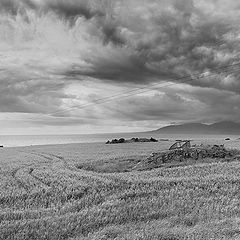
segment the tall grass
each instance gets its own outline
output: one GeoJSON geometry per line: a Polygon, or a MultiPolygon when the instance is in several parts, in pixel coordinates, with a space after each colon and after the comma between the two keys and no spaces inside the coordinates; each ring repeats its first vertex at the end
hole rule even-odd
{"type": "MultiPolygon", "coordinates": [[[[168,240],[191,239],[240,239],[240,165],[239,161],[216,163],[206,163],[198,165],[173,168],[169,169],[156,169],[152,171],[117,173],[96,173],[75,167],[84,162],[81,158],[82,154],[79,150],[64,151],[43,147],[20,150],[2,150],[0,165],[0,239],[8,240],[12,239],[23,240],[33,239],[46,240],[70,239],[74,240],[81,239],[85,240],[96,239],[145,239],[149,240],[162,239],[168,240]]],[[[100,159],[91,159],[92,162],[100,159]]]]}

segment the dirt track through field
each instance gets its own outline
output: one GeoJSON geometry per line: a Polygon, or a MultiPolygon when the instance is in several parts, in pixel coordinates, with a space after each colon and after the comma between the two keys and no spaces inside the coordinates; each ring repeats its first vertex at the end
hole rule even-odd
{"type": "Polygon", "coordinates": [[[24,189],[28,194],[31,190],[31,188],[33,188],[37,186],[40,187],[49,188],[51,184],[43,179],[39,178],[36,174],[35,176],[35,170],[41,168],[41,169],[45,167],[49,170],[50,169],[53,171],[63,169],[61,170],[67,169],[71,170],[66,160],[63,157],[52,154],[44,153],[40,153],[31,151],[19,151],[19,153],[24,154],[27,158],[31,159],[34,155],[41,159],[44,159],[44,161],[39,160],[33,163],[24,165],[20,167],[15,168],[10,171],[10,174],[16,184],[17,184],[19,188],[24,189]]]}
{"type": "MultiPolygon", "coordinates": [[[[51,239],[55,240],[62,239],[93,239],[106,239],[103,230],[107,231],[112,226],[117,226],[117,233],[120,239],[134,239],[130,235],[135,230],[151,228],[149,235],[174,231],[173,227],[181,227],[194,230],[195,226],[203,229],[198,239],[206,239],[201,237],[208,230],[219,234],[218,229],[204,227],[205,222],[213,223],[218,219],[226,219],[232,216],[232,221],[240,215],[238,210],[240,166],[238,161],[209,164],[205,163],[198,165],[166,169],[162,168],[149,171],[136,172],[106,173],[87,171],[78,167],[86,163],[98,165],[99,161],[110,165],[120,159],[128,159],[134,156],[138,158],[167,147],[159,143],[154,145],[150,144],[137,144],[117,146],[107,146],[98,144],[92,145],[41,146],[12,149],[3,149],[0,153],[1,163],[0,180],[0,239],[7,240],[12,240],[11,236],[18,236],[18,240],[35,239],[51,239]],[[166,229],[161,227],[161,223],[168,223],[166,229]],[[89,234],[95,234],[95,238],[86,238],[89,234]],[[152,224],[156,223],[156,229],[151,229],[152,224]],[[120,233],[118,229],[127,227],[120,233]],[[125,238],[129,233],[130,237],[125,238]],[[201,212],[196,211],[198,208],[201,212]]],[[[234,232],[239,226],[233,224],[229,227],[234,232]]],[[[178,239],[183,239],[187,231],[183,231],[178,239]]],[[[218,239],[211,236],[207,239],[218,239]]],[[[119,163],[126,164],[125,160],[119,163]]],[[[168,235],[165,239],[171,239],[168,235]]]]}

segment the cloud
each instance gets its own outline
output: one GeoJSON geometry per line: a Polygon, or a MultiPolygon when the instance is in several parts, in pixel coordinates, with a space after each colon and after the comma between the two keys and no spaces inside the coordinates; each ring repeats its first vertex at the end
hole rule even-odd
{"type": "Polygon", "coordinates": [[[23,14],[28,10],[33,10],[37,12],[39,14],[45,14],[52,11],[59,15],[61,17],[70,18],[78,16],[83,16],[87,18],[88,19],[92,17],[95,13],[92,12],[90,8],[89,3],[86,1],[69,0],[68,2],[61,0],[51,0],[53,1],[47,0],[40,1],[28,0],[1,0],[0,4],[2,12],[6,12],[11,14],[13,15],[17,15],[18,13],[23,14]]]}
{"type": "Polygon", "coordinates": [[[56,111],[62,104],[63,99],[69,97],[62,91],[66,83],[59,81],[52,81],[47,80],[43,81],[40,79],[32,79],[18,78],[14,78],[10,79],[11,75],[10,77],[7,73],[4,79],[2,76],[0,83],[0,112],[11,112],[34,113],[47,113],[51,111],[56,111]]]}
{"type": "MultiPolygon", "coordinates": [[[[239,121],[240,113],[239,109],[240,103],[240,96],[232,92],[209,88],[205,88],[183,85],[173,86],[175,85],[162,89],[156,89],[150,92],[143,93],[136,96],[127,97],[123,97],[111,102],[104,103],[100,105],[91,106],[88,110],[84,109],[75,111],[75,117],[87,116],[91,119],[104,119],[105,124],[107,120],[128,124],[133,122],[140,126],[143,122],[147,121],[150,125],[158,121],[161,122],[205,122],[209,123],[215,121],[229,120],[230,119],[234,121],[239,121]]],[[[98,99],[100,95],[94,97],[98,99]]]]}
{"type": "MultiPolygon", "coordinates": [[[[232,81],[228,84],[229,72],[225,69],[220,72],[216,70],[239,61],[239,55],[237,50],[239,46],[239,34],[237,17],[229,17],[230,13],[235,12],[235,16],[239,16],[239,10],[230,9],[225,14],[219,6],[219,12],[215,8],[213,16],[208,16],[209,12],[205,10],[205,5],[208,5],[207,1],[201,1],[201,5],[189,0],[187,1],[158,1],[140,2],[144,5],[129,10],[117,15],[116,19],[107,25],[110,31],[105,31],[106,22],[101,20],[97,17],[89,21],[91,24],[91,34],[96,37],[97,42],[103,42],[101,47],[93,41],[93,45],[97,46],[100,48],[90,47],[90,51],[94,48],[94,52],[85,56],[84,60],[89,64],[89,68],[83,70],[81,65],[76,63],[72,67],[66,71],[66,76],[78,78],[84,76],[94,77],[117,82],[121,81],[126,82],[133,82],[144,83],[164,78],[174,82],[185,76],[192,76],[194,80],[191,84],[204,87],[210,87],[232,91],[239,89],[238,73],[235,68],[231,74],[232,81]],[[210,74],[200,75],[205,72],[210,74]],[[201,76],[199,80],[196,76],[201,76]],[[212,81],[213,77],[217,80],[212,81]]],[[[136,1],[129,1],[137,5],[136,1]]]]}
{"type": "MultiPolygon", "coordinates": [[[[166,81],[190,87],[189,93],[177,87],[172,90],[162,89],[154,95],[150,94],[146,96],[133,96],[122,104],[112,103],[111,107],[96,106],[94,114],[84,110],[81,116],[93,120],[92,125],[105,116],[109,119],[118,119],[124,121],[155,121],[159,119],[163,121],[187,121],[197,119],[207,120],[224,118],[238,119],[237,105],[239,101],[240,84],[239,77],[239,66],[224,69],[224,66],[239,63],[240,29],[239,31],[240,4],[233,0],[228,1],[227,7],[224,0],[213,1],[201,0],[159,0],[125,0],[119,1],[101,0],[71,0],[67,1],[59,0],[0,0],[0,112],[36,113],[50,114],[83,102],[92,101],[92,96],[101,98],[115,93],[116,88],[122,90],[145,86],[150,88],[152,83],[159,83],[166,81]],[[67,91],[68,87],[74,84],[78,85],[78,91],[87,80],[93,83],[88,87],[81,102],[78,95],[67,91]],[[96,83],[100,86],[108,86],[112,91],[103,90],[94,95],[93,87],[96,83]],[[222,97],[226,102],[221,101],[222,97]]],[[[63,114],[63,116],[78,114],[73,110],[63,114]]],[[[74,124],[79,121],[70,121],[68,125],[74,124]]],[[[59,124],[57,119],[55,125],[59,124]]]]}

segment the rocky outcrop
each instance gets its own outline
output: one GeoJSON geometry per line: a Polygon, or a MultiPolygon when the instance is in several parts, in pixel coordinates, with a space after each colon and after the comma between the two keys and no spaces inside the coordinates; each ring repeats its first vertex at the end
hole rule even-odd
{"type": "Polygon", "coordinates": [[[219,159],[234,160],[240,158],[240,155],[236,155],[238,154],[232,150],[228,150],[222,145],[205,146],[201,145],[202,146],[198,146],[187,149],[181,149],[164,151],[152,153],[149,157],[141,162],[135,166],[134,170],[149,170],[155,168],[167,166],[171,166],[171,164],[176,163],[180,163],[185,161],[190,160],[196,161],[208,158],[211,159],[219,159]]]}
{"type": "Polygon", "coordinates": [[[106,143],[107,144],[116,144],[127,143],[142,142],[158,142],[158,140],[151,137],[150,139],[144,138],[133,138],[129,140],[125,140],[124,138],[116,139],[114,139],[111,141],[108,140],[106,143]]]}

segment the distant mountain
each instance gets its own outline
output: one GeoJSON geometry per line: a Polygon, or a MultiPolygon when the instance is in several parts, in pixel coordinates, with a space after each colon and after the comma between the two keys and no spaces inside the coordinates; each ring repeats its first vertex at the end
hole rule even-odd
{"type": "Polygon", "coordinates": [[[172,125],[161,128],[154,131],[153,130],[154,133],[173,134],[233,134],[231,135],[240,134],[240,123],[233,122],[229,121],[224,121],[226,122],[219,122],[212,124],[192,123],[188,123],[180,125],[172,125]]]}

